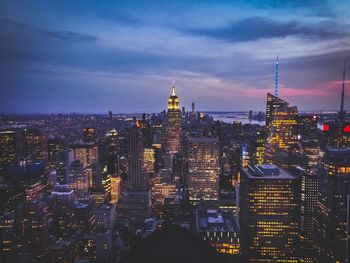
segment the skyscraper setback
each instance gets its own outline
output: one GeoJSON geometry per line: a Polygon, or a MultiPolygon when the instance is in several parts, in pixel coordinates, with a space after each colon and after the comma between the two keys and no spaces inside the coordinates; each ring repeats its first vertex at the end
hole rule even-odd
{"type": "Polygon", "coordinates": [[[298,116],[298,110],[296,106],[290,106],[289,103],[268,93],[267,98],[267,107],[266,120],[267,136],[265,152],[265,161],[272,163],[275,157],[278,150],[288,150],[290,146],[295,145],[298,140],[297,120],[298,116]]]}

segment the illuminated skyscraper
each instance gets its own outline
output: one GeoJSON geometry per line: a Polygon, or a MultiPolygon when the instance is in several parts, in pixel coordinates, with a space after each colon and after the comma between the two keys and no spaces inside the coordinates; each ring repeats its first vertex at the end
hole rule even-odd
{"type": "Polygon", "coordinates": [[[87,195],[88,191],[89,184],[88,183],[88,178],[86,173],[84,170],[83,163],[79,160],[75,160],[70,164],[69,168],[68,177],[69,188],[76,191],[78,196],[83,196],[87,195]]]}
{"type": "Polygon", "coordinates": [[[45,158],[46,150],[47,152],[45,141],[45,137],[41,131],[36,129],[24,129],[23,132],[23,156],[26,157],[30,156],[33,157],[35,156],[36,159],[43,159],[45,158]]]}
{"type": "Polygon", "coordinates": [[[14,131],[4,131],[0,132],[0,169],[2,168],[1,167],[7,164],[13,163],[16,159],[16,136],[14,131]]]}
{"type": "Polygon", "coordinates": [[[141,190],[145,188],[145,183],[143,171],[144,151],[143,145],[142,136],[139,123],[135,120],[133,126],[130,128],[129,133],[129,170],[127,182],[128,188],[130,190],[141,190]]]}
{"type": "Polygon", "coordinates": [[[269,109],[269,116],[272,118],[268,120],[268,111],[266,116],[267,138],[265,152],[265,161],[272,163],[274,160],[277,150],[288,150],[290,146],[294,145],[298,142],[297,125],[298,110],[296,106],[290,106],[289,103],[269,94],[268,95],[267,105],[269,105],[269,100],[274,101],[278,101],[277,104],[272,103],[272,108],[269,109]]]}
{"type": "Polygon", "coordinates": [[[267,93],[267,97],[266,112],[266,128],[268,131],[271,125],[273,112],[280,108],[288,105],[288,102],[285,101],[269,93],[267,93]]]}
{"type": "Polygon", "coordinates": [[[189,191],[189,199],[192,204],[197,204],[201,200],[218,200],[219,184],[219,175],[220,171],[219,160],[219,138],[207,138],[203,137],[201,138],[188,138],[188,179],[187,183],[189,191]]]}
{"type": "Polygon", "coordinates": [[[121,194],[121,181],[122,181],[120,176],[112,176],[111,179],[111,203],[117,203],[119,201],[121,194]]]}
{"type": "Polygon", "coordinates": [[[271,164],[264,165],[252,166],[242,169],[240,192],[240,222],[242,235],[242,244],[244,251],[248,258],[248,262],[297,262],[298,234],[299,210],[299,183],[298,178],[290,173],[271,164]]]}
{"type": "Polygon", "coordinates": [[[175,183],[173,183],[168,180],[164,180],[161,176],[158,176],[152,179],[151,188],[151,200],[152,206],[158,218],[163,218],[163,213],[164,201],[167,196],[175,194],[176,190],[176,188],[175,183]]]}
{"type": "Polygon", "coordinates": [[[315,242],[315,225],[316,213],[318,202],[318,187],[317,172],[312,171],[299,168],[295,170],[299,176],[301,184],[300,187],[300,214],[299,237],[300,247],[299,254],[299,258],[300,262],[311,263],[316,263],[315,242]]]}
{"type": "Polygon", "coordinates": [[[251,157],[250,159],[251,163],[257,164],[263,164],[264,162],[265,146],[265,142],[266,140],[264,131],[258,131],[255,135],[254,139],[251,145],[251,157]]]}
{"type": "Polygon", "coordinates": [[[152,148],[144,148],[144,163],[145,171],[148,173],[154,173],[155,159],[155,150],[152,148]]]}
{"type": "Polygon", "coordinates": [[[95,144],[91,143],[83,143],[79,144],[76,144],[70,145],[70,147],[73,151],[73,159],[75,159],[79,160],[83,163],[84,167],[89,165],[97,161],[98,159],[98,148],[95,144]]]}
{"type": "Polygon", "coordinates": [[[63,150],[64,144],[63,139],[61,138],[50,138],[52,139],[48,139],[47,144],[48,156],[48,160],[50,164],[55,164],[56,160],[56,153],[62,150],[63,150]]]}
{"type": "Polygon", "coordinates": [[[318,180],[319,188],[317,222],[317,236],[319,255],[319,262],[348,262],[349,258],[349,209],[350,181],[350,149],[346,148],[328,148],[321,162],[318,180]]]}
{"type": "Polygon", "coordinates": [[[175,92],[175,87],[173,84],[171,94],[168,100],[168,122],[167,147],[167,151],[171,154],[175,154],[175,153],[180,151],[181,149],[181,117],[180,104],[179,99],[175,92]]]}
{"type": "Polygon", "coordinates": [[[117,172],[118,172],[119,166],[118,168],[119,142],[119,135],[117,130],[113,129],[106,135],[106,151],[107,157],[106,155],[107,161],[107,168],[109,173],[113,174],[117,172]]]}

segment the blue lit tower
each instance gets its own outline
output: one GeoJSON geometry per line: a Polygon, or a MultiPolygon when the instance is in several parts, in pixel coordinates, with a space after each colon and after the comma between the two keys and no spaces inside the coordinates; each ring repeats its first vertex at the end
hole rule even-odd
{"type": "Polygon", "coordinates": [[[279,75],[278,66],[279,62],[278,64],[278,55],[277,55],[275,67],[276,67],[275,78],[275,97],[278,97],[278,79],[279,75]]]}

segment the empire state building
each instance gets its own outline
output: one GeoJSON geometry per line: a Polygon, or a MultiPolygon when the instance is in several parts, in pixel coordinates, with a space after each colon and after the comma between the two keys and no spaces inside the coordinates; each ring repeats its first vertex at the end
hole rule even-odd
{"type": "Polygon", "coordinates": [[[181,116],[180,105],[179,99],[175,92],[175,85],[173,85],[172,88],[171,94],[168,100],[168,126],[167,147],[167,151],[172,155],[181,150],[181,140],[180,136],[181,132],[181,116]]]}

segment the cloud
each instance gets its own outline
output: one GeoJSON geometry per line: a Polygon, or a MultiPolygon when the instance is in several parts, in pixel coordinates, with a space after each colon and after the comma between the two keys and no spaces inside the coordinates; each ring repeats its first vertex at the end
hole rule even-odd
{"type": "Polygon", "coordinates": [[[81,43],[92,43],[98,41],[98,38],[95,36],[79,32],[74,32],[67,30],[49,30],[36,26],[30,25],[15,21],[7,19],[0,19],[0,26],[4,40],[9,36],[15,36],[13,35],[23,34],[31,36],[34,38],[40,38],[56,39],[70,42],[81,43]]]}
{"type": "Polygon", "coordinates": [[[215,28],[179,28],[179,31],[187,34],[214,38],[230,42],[234,42],[255,41],[260,39],[273,38],[284,38],[290,36],[297,36],[307,38],[329,39],[338,38],[345,34],[349,35],[349,32],[339,32],[335,31],[336,25],[333,21],[327,21],[321,22],[315,25],[304,25],[296,21],[278,21],[263,17],[249,17],[226,26],[215,28]]]}

